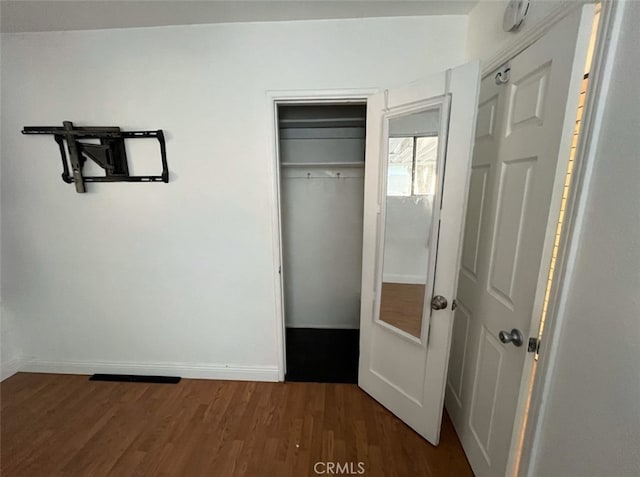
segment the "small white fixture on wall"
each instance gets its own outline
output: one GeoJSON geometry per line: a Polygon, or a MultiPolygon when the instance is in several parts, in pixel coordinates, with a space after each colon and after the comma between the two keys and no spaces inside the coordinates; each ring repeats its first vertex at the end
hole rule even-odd
{"type": "Polygon", "coordinates": [[[531,0],[510,0],[505,10],[503,21],[503,29],[507,32],[516,32],[522,24],[527,14],[531,0]]]}

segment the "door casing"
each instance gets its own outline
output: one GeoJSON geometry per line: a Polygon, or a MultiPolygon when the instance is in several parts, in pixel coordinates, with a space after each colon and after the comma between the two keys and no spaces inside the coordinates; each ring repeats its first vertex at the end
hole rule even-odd
{"type": "MultiPolygon", "coordinates": [[[[535,475],[535,456],[538,450],[541,436],[540,428],[546,411],[545,401],[554,372],[558,338],[565,318],[564,312],[565,300],[571,285],[573,264],[578,253],[578,240],[588,196],[591,171],[595,162],[600,130],[606,104],[607,92],[612,82],[613,65],[620,31],[620,25],[626,3],[606,0],[602,2],[596,42],[589,74],[589,84],[581,124],[568,198],[564,215],[563,228],[556,263],[535,377],[525,385],[531,385],[531,400],[527,407],[528,392],[524,389],[526,374],[523,377],[512,441],[508,471],[509,475],[535,475]],[[515,438],[524,432],[520,457],[520,464],[516,467],[518,447],[515,438]],[[522,424],[526,416],[528,421],[524,431],[522,424]]],[[[571,13],[572,7],[565,15],[571,13]]]]}
{"type": "Polygon", "coordinates": [[[272,184],[270,199],[270,207],[272,211],[272,240],[274,280],[275,324],[276,339],[278,355],[278,381],[284,381],[286,372],[286,358],[284,292],[282,265],[282,228],[281,223],[280,170],[278,120],[278,105],[304,105],[367,104],[369,97],[380,90],[374,89],[346,89],[344,90],[319,90],[267,91],[267,112],[270,123],[270,136],[268,141],[271,170],[272,184]]]}

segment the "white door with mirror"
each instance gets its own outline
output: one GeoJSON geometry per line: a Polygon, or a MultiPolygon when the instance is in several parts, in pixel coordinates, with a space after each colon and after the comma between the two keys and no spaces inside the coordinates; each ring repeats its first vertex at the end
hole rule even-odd
{"type": "Polygon", "coordinates": [[[472,141],[479,84],[479,65],[474,62],[441,73],[419,82],[372,96],[368,101],[365,173],[365,190],[359,386],[434,445],[438,445],[453,319],[452,305],[457,284],[462,232],[472,151],[472,141]]]}

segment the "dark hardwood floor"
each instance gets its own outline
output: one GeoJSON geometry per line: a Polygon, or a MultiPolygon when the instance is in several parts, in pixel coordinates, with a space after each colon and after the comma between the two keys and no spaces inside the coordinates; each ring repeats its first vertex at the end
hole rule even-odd
{"type": "MultiPolygon", "coordinates": [[[[87,376],[19,373],[1,383],[0,445],[0,473],[3,477],[98,476],[194,476],[225,477],[230,476],[295,477],[321,475],[314,472],[315,462],[352,463],[353,475],[411,477],[467,476],[472,474],[450,422],[445,414],[440,445],[434,448],[353,384],[271,383],[195,380],[183,380],[178,384],[125,383],[89,381],[87,376]],[[357,462],[362,462],[365,472],[359,475],[357,462]]],[[[315,470],[327,472],[321,463],[315,470]]]]}

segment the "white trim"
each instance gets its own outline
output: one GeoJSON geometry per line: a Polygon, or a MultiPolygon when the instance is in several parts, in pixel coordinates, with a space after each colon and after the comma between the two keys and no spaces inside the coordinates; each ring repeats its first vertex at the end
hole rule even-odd
{"type": "Polygon", "coordinates": [[[277,116],[277,105],[285,103],[290,104],[334,104],[367,103],[370,96],[378,92],[378,89],[368,88],[361,89],[315,90],[297,90],[267,91],[267,113],[270,124],[270,131],[267,143],[269,148],[268,155],[270,159],[270,171],[272,182],[270,205],[272,212],[272,246],[274,261],[274,272],[275,326],[277,349],[277,368],[279,381],[284,381],[286,369],[286,360],[285,325],[282,268],[281,219],[280,214],[280,199],[279,142],[277,116]]]}
{"type": "Polygon", "coordinates": [[[98,362],[86,361],[54,361],[35,359],[25,359],[20,367],[20,371],[27,372],[89,375],[96,373],[122,374],[163,375],[179,376],[184,378],[251,381],[278,381],[278,369],[274,366],[255,366],[200,363],[167,363],[163,362],[153,363],[98,362]]]}
{"type": "Polygon", "coordinates": [[[7,361],[3,361],[0,365],[0,381],[3,381],[8,378],[20,371],[23,366],[23,357],[15,357],[7,361]]]}
{"type": "Polygon", "coordinates": [[[481,74],[483,78],[523,51],[534,43],[547,33],[552,27],[572,12],[580,7],[585,3],[584,0],[579,1],[571,0],[565,0],[552,10],[529,29],[516,36],[512,42],[492,56],[482,60],[482,72],[481,74]]]}
{"type": "Polygon", "coordinates": [[[573,181],[570,186],[569,198],[564,221],[564,236],[561,240],[554,279],[550,297],[549,311],[546,319],[537,371],[534,381],[529,416],[529,421],[526,431],[519,475],[535,476],[536,455],[539,451],[541,435],[541,426],[546,413],[546,404],[555,368],[559,336],[565,317],[565,308],[579,246],[579,238],[589,194],[589,183],[598,148],[599,134],[605,110],[608,90],[612,82],[612,74],[622,19],[627,2],[603,1],[596,48],[589,77],[589,83],[582,121],[582,128],[576,152],[573,181]]]}

